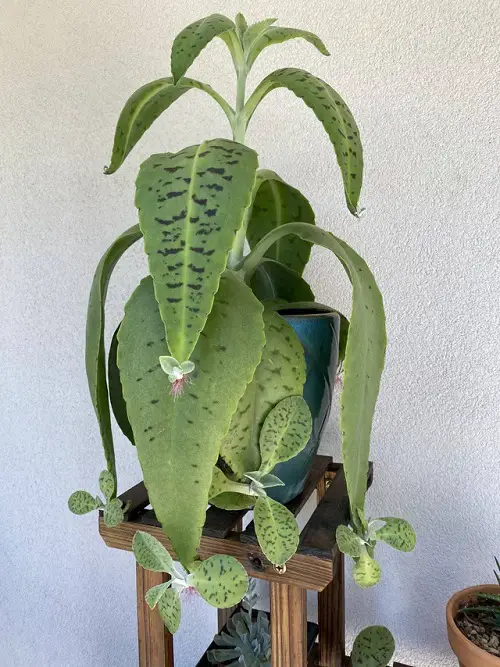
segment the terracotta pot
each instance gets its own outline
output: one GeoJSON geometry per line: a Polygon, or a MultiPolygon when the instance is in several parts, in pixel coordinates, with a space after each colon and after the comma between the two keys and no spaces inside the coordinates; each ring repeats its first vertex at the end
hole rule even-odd
{"type": "Polygon", "coordinates": [[[461,631],[457,626],[455,622],[455,617],[459,609],[461,602],[471,600],[472,604],[477,602],[476,594],[481,593],[489,593],[500,594],[500,585],[486,585],[471,587],[458,592],[449,600],[446,609],[447,630],[449,642],[459,661],[460,667],[500,667],[500,658],[495,656],[480,648],[470,641],[461,631]]]}

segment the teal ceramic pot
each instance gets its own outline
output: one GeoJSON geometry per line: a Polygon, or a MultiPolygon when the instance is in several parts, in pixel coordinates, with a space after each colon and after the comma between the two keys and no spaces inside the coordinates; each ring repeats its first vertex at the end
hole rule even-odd
{"type": "Polygon", "coordinates": [[[340,319],[338,313],[326,310],[306,312],[282,309],[280,313],[293,328],[298,336],[304,348],[306,364],[306,380],[303,393],[304,398],[308,404],[312,415],[312,432],[310,440],[302,452],[291,460],[277,465],[273,471],[285,484],[285,486],[269,489],[269,496],[282,503],[287,503],[302,491],[311,467],[314,456],[317,452],[323,430],[329,417],[333,394],[338,361],[340,319]]]}

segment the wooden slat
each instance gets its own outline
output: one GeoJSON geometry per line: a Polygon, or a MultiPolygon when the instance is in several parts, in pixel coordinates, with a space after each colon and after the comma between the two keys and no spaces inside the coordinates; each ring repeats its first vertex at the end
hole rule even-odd
{"type": "MultiPolygon", "coordinates": [[[[314,457],[312,466],[303,490],[298,496],[290,501],[286,506],[296,517],[309,499],[312,493],[316,490],[318,486],[324,478],[332,462],[331,457],[327,456],[318,455],[314,457]]],[[[246,529],[242,534],[241,541],[250,544],[256,544],[258,541],[255,533],[255,529],[253,521],[249,523],[246,529]]]]}
{"type": "Polygon", "coordinates": [[[169,575],[143,569],[137,564],[136,569],[137,593],[138,633],[139,649],[139,667],[174,667],[173,638],[166,628],[157,610],[151,610],[144,599],[146,592],[152,587],[168,581],[169,575]]]}
{"type": "MultiPolygon", "coordinates": [[[[287,562],[286,573],[278,574],[256,545],[242,544],[238,534],[230,533],[224,541],[207,537],[202,537],[198,553],[202,559],[222,553],[235,557],[245,568],[250,576],[265,580],[289,584],[311,590],[320,591],[324,589],[332,579],[332,566],[331,553],[328,559],[296,554],[287,562]]],[[[104,523],[102,517],[99,517],[99,531],[107,546],[124,550],[131,551],[133,537],[137,530],[143,530],[153,535],[166,547],[175,559],[175,554],[171,545],[160,527],[148,524],[148,511],[133,522],[125,522],[114,528],[107,527],[104,523]]]]}
{"type": "Polygon", "coordinates": [[[318,614],[319,636],[318,665],[322,667],[342,667],[345,653],[345,608],[344,585],[344,558],[342,553],[338,552],[333,565],[333,580],[322,592],[318,593],[318,614]]]}
{"type": "Polygon", "coordinates": [[[307,591],[302,588],[275,583],[270,583],[271,647],[271,667],[307,667],[307,591]]]}
{"type": "Polygon", "coordinates": [[[203,536],[221,539],[225,539],[228,534],[232,531],[238,531],[238,525],[249,510],[245,509],[246,510],[229,511],[210,506],[206,514],[206,521],[203,530],[203,536]]]}
{"type": "Polygon", "coordinates": [[[136,517],[149,503],[148,494],[143,481],[142,481],[133,487],[119,496],[125,506],[129,501],[131,504],[127,514],[129,521],[136,517]]]}

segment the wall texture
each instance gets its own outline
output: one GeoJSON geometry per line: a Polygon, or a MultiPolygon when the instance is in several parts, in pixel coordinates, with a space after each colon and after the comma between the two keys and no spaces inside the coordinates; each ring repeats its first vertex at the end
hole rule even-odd
{"type": "MultiPolygon", "coordinates": [[[[133,183],[139,162],[154,151],[175,150],[210,136],[227,135],[223,113],[199,93],[189,94],[159,121],[116,176],[104,178],[101,167],[108,162],[115,121],[127,96],[146,81],[168,74],[170,40],[186,23],[217,10],[232,15],[239,9],[254,20],[272,14],[286,24],[318,31],[333,52],[325,59],[306,43],[291,43],[265,51],[249,82],[254,85],[266,72],[284,65],[303,66],[329,81],[346,97],[361,127],[366,154],[365,218],[358,222],[346,213],[333,153],[320,125],[301,101],[283,91],[271,94],[256,114],[247,141],[260,152],[261,161],[308,194],[323,226],[345,238],[367,258],[384,292],[388,321],[389,351],[373,435],[376,481],[370,496],[370,513],[407,516],[419,532],[418,550],[406,556],[379,549],[385,576],[381,585],[366,593],[348,587],[348,624],[350,636],[367,623],[386,623],[396,634],[399,660],[421,667],[453,665],[443,622],[445,600],[456,588],[491,580],[493,555],[500,554],[498,506],[500,397],[499,306],[500,187],[499,183],[500,117],[498,94],[500,11],[496,0],[354,0],[287,2],[204,0],[194,3],[158,0],[85,0],[3,0],[0,30],[0,203],[1,239],[0,524],[1,617],[0,664],[11,667],[133,667],[137,662],[133,557],[107,550],[95,532],[95,517],[71,518],[64,504],[74,488],[93,487],[102,464],[98,433],[87,392],[83,355],[87,295],[95,265],[110,240],[135,221],[133,183]]],[[[184,621],[176,647],[179,667],[191,667],[215,630],[215,613],[194,600],[184,621]]],[[[310,277],[320,301],[350,310],[347,280],[324,251],[315,251],[310,277]]],[[[141,248],[134,249],[115,274],[110,290],[110,327],[117,322],[125,298],[145,269],[141,248]]],[[[194,67],[191,75],[207,80],[223,93],[232,94],[233,76],[224,45],[213,43],[194,67]]],[[[123,489],[141,477],[133,450],[118,437],[119,472],[123,489]]],[[[338,431],[333,419],[323,448],[338,457],[338,431]]]]}

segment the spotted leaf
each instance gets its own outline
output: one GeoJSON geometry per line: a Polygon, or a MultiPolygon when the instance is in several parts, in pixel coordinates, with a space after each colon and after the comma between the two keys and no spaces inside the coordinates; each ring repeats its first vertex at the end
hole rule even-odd
{"type": "Polygon", "coordinates": [[[146,84],[133,93],[126,103],[119,117],[115,133],[114,142],[110,165],[104,169],[106,174],[113,174],[123,163],[130,152],[157,118],[185,93],[191,90],[196,89],[206,92],[219,103],[231,122],[233,113],[227,102],[208,85],[198,81],[186,78],[175,85],[173,78],[162,78],[146,84]]]}
{"type": "MultiPolygon", "coordinates": [[[[247,238],[251,249],[271,230],[290,222],[302,222],[315,225],[315,215],[307,199],[300,191],[283,181],[275,172],[267,170],[259,170],[257,174],[258,182],[247,230],[247,238]]],[[[285,237],[267,250],[265,257],[276,261],[292,270],[301,276],[310,256],[311,244],[295,236],[285,237]]],[[[303,294],[299,297],[287,299],[298,301],[315,299],[303,294]]]]}
{"type": "Polygon", "coordinates": [[[337,92],[330,87],[326,82],[303,70],[292,68],[285,68],[273,72],[264,79],[251,96],[246,104],[245,111],[248,120],[251,118],[259,102],[271,91],[277,88],[285,87],[302,99],[312,109],[316,116],[322,123],[333,145],[342,176],[347,204],[349,211],[354,214],[358,214],[358,203],[362,185],[363,165],[362,148],[356,123],[352,114],[344,101],[337,92]]]}
{"type": "Polygon", "coordinates": [[[268,259],[264,259],[258,266],[249,283],[252,290],[260,301],[279,300],[284,302],[313,301],[314,295],[310,287],[306,281],[294,271],[286,266],[274,260],[268,259]]]}
{"type": "Polygon", "coordinates": [[[253,47],[258,39],[265,31],[271,25],[276,22],[277,18],[268,18],[270,19],[265,19],[250,25],[244,33],[242,43],[243,43],[244,51],[247,54],[251,52],[253,47]]]}
{"type": "Polygon", "coordinates": [[[341,552],[353,558],[359,558],[361,555],[361,542],[359,538],[352,529],[344,525],[338,525],[336,532],[336,540],[338,548],[341,552]]]}
{"type": "Polygon", "coordinates": [[[188,578],[188,582],[193,585],[203,598],[210,604],[219,608],[228,608],[239,603],[244,596],[248,589],[248,576],[244,568],[235,558],[225,555],[215,555],[203,561],[188,578]]]}
{"type": "Polygon", "coordinates": [[[354,642],[351,657],[352,667],[386,667],[393,656],[395,651],[395,641],[390,631],[386,628],[382,626],[372,626],[366,628],[358,634],[354,642]]]}
{"type": "Polygon", "coordinates": [[[91,398],[98,421],[108,470],[113,474],[116,483],[116,472],[114,446],[112,434],[106,374],[104,339],[105,319],[104,309],[109,281],[113,270],[117,262],[126,250],[142,236],[138,225],[134,225],[115,240],[102,257],[95,271],[88,304],[86,332],[86,370],[91,398]]]}
{"type": "Polygon", "coordinates": [[[203,49],[217,36],[229,30],[234,29],[235,26],[232,20],[220,14],[213,14],[204,18],[198,20],[189,25],[178,34],[174,40],[171,52],[171,69],[175,84],[182,77],[203,49]]]}
{"type": "Polygon", "coordinates": [[[119,332],[118,363],[129,417],[150,501],[180,560],[187,566],[194,560],[204,522],[214,467],[217,461],[221,442],[228,430],[232,415],[260,359],[264,342],[262,307],[249,288],[233,273],[228,271],[222,277],[214,305],[192,357],[196,369],[182,396],[175,398],[170,394],[170,383],[158,360],[167,353],[163,327],[150,278],[143,281],[129,300],[119,332]]]}
{"type": "Polygon", "coordinates": [[[171,585],[171,580],[153,587],[146,592],[145,599],[146,602],[150,608],[150,609],[154,609],[165,592],[169,589],[171,585]]]}
{"type": "Polygon", "coordinates": [[[416,535],[414,530],[410,523],[402,519],[390,517],[384,517],[379,520],[386,522],[383,527],[376,531],[376,539],[383,541],[395,549],[405,552],[411,552],[415,548],[416,540],[416,535]]]}
{"type": "Polygon", "coordinates": [[[255,529],[259,544],[266,557],[275,565],[283,565],[291,558],[296,551],[299,543],[299,530],[297,522],[293,514],[285,507],[279,503],[269,498],[258,498],[254,510],[254,517],[255,529]]]}
{"type": "Polygon", "coordinates": [[[344,362],[344,379],[341,401],[342,456],[353,521],[359,530],[364,530],[363,515],[369,465],[370,436],[375,406],[379,390],[380,380],[384,365],[386,343],[385,318],[382,297],[370,269],[359,255],[342,240],[323,230],[307,224],[292,223],[273,230],[263,239],[246,258],[242,267],[247,281],[267,250],[273,243],[286,234],[295,234],[308,241],[327,248],[336,255],[349,276],[353,288],[352,309],[344,362]]]}
{"type": "Polygon", "coordinates": [[[312,420],[310,410],[302,396],[289,396],[281,401],[270,411],[265,420],[260,433],[259,441],[261,457],[260,471],[271,471],[278,463],[287,461],[297,455],[305,446],[310,438],[312,427],[312,420]]]}
{"type": "Polygon", "coordinates": [[[247,63],[250,68],[258,56],[265,48],[272,45],[282,43],[289,40],[300,38],[305,40],[317,48],[323,55],[328,56],[329,52],[321,39],[311,32],[293,28],[271,26],[262,32],[254,42],[252,46],[248,51],[247,58],[247,63]]]}
{"type": "Polygon", "coordinates": [[[124,521],[125,517],[122,500],[115,498],[105,506],[103,514],[103,519],[106,526],[111,527],[115,527],[124,521]]]}
{"type": "Polygon", "coordinates": [[[259,434],[265,419],[269,412],[279,401],[288,396],[302,394],[305,377],[305,359],[303,347],[293,329],[285,320],[275,313],[266,309],[264,315],[266,341],[261,361],[232,418],[230,429],[221,446],[220,454],[231,469],[242,480],[246,472],[259,469],[260,463],[259,434]]]}
{"type": "Polygon", "coordinates": [[[158,611],[166,627],[171,634],[175,634],[180,626],[181,616],[181,603],[179,594],[176,590],[169,588],[160,597],[157,605],[158,611]]]}
{"type": "Polygon", "coordinates": [[[70,495],[68,502],[68,506],[71,512],[78,515],[83,515],[92,511],[98,507],[98,504],[95,498],[88,492],[84,490],[79,490],[70,495]]]}
{"type": "Polygon", "coordinates": [[[141,531],[137,531],[134,536],[132,545],[134,554],[137,562],[140,566],[146,569],[157,572],[165,572],[171,574],[175,574],[174,565],[173,561],[168,551],[158,540],[148,533],[141,531]]]}
{"type": "Polygon", "coordinates": [[[114,496],[116,492],[115,481],[113,476],[107,469],[101,472],[99,479],[99,486],[101,491],[105,497],[107,501],[110,501],[114,496]]]}
{"type": "Polygon", "coordinates": [[[257,157],[254,151],[232,141],[217,139],[184,149],[176,154],[153,155],[142,165],[137,181],[136,204],[139,210],[140,227],[143,232],[150,271],[154,281],[155,294],[164,324],[170,355],[181,363],[189,359],[208,316],[236,233],[242,224],[246,208],[249,204],[257,166],[257,157]]]}
{"type": "Polygon", "coordinates": [[[369,555],[366,550],[362,548],[361,555],[356,561],[353,570],[353,577],[356,583],[362,588],[372,587],[378,583],[381,577],[381,568],[378,562],[369,555]]]}

